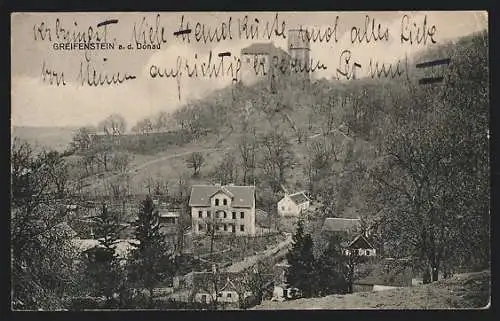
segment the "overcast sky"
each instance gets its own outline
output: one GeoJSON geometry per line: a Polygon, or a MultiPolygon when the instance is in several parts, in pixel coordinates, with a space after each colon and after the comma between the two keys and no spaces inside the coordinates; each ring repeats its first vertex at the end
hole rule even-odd
{"type": "MultiPolygon", "coordinates": [[[[272,42],[286,50],[287,40],[275,37],[269,40],[262,37],[266,22],[273,23],[276,12],[186,13],[160,13],[159,27],[164,27],[167,43],[162,45],[160,50],[120,50],[90,51],[86,54],[97,70],[112,74],[117,72],[137,75],[136,79],[126,81],[119,85],[96,87],[82,86],[77,80],[81,63],[85,61],[85,51],[53,50],[56,34],[56,19],[59,19],[59,28],[87,32],[89,25],[95,30],[98,23],[110,19],[118,19],[118,23],[108,25],[108,40],[115,39],[117,44],[128,44],[133,39],[134,27],[138,30],[143,18],[150,25],[155,26],[157,13],[107,13],[25,13],[13,14],[11,18],[12,94],[11,123],[15,126],[73,126],[94,125],[111,113],[121,113],[131,128],[137,120],[160,111],[172,111],[188,100],[200,98],[214,90],[231,84],[231,77],[190,79],[184,75],[180,81],[181,97],[179,102],[177,81],[170,79],[152,79],[149,74],[151,65],[170,68],[175,67],[178,56],[189,59],[190,63],[205,61],[210,51],[215,54],[226,51],[239,56],[240,50],[253,42],[272,42]],[[172,35],[179,28],[182,14],[194,32],[196,21],[214,28],[231,17],[233,39],[214,43],[196,43],[193,33],[189,44],[172,35]],[[238,19],[242,19],[246,14],[259,20],[260,40],[247,41],[238,38],[238,19]],[[64,74],[66,85],[58,87],[42,81],[42,67],[45,63],[46,68],[64,74]],[[50,29],[52,41],[34,40],[34,32],[42,25],[50,29]]],[[[487,28],[487,12],[323,12],[319,13],[279,12],[279,26],[285,20],[285,30],[303,27],[326,29],[335,25],[335,19],[338,14],[337,42],[311,43],[311,58],[325,64],[329,68],[313,76],[331,78],[339,64],[340,53],[346,49],[352,50],[352,59],[366,67],[369,60],[391,63],[409,53],[431,46],[429,37],[426,46],[400,42],[402,17],[405,13],[421,30],[425,16],[427,16],[427,31],[435,24],[436,30],[434,38],[438,44],[487,28]],[[382,29],[389,28],[389,40],[361,44],[351,44],[351,28],[356,25],[363,33],[367,13],[375,22],[375,30],[381,23],[382,29]]]]}

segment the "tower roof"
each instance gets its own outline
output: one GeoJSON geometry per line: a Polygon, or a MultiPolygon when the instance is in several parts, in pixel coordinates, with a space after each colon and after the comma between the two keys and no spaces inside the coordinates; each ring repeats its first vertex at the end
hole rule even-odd
{"type": "Polygon", "coordinates": [[[244,48],[241,50],[241,54],[265,54],[269,55],[282,57],[283,56],[288,56],[288,53],[284,50],[278,47],[274,46],[274,44],[272,43],[254,43],[249,46],[244,48]]]}

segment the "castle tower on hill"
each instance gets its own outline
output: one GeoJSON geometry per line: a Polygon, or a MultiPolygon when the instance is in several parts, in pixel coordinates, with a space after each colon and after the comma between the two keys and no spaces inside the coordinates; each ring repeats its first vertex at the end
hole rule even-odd
{"type": "MultiPolygon", "coordinates": [[[[310,68],[308,65],[310,64],[310,40],[307,36],[306,30],[296,29],[290,29],[288,33],[288,52],[292,61],[296,61],[296,63],[300,63],[301,66],[306,66],[310,68]]],[[[303,72],[307,78],[310,78],[310,73],[303,72]]]]}
{"type": "Polygon", "coordinates": [[[293,29],[288,31],[288,40],[287,51],[275,46],[273,43],[254,43],[247,47],[241,50],[241,59],[242,65],[240,75],[241,81],[247,85],[251,85],[259,80],[279,81],[281,79],[294,78],[309,84],[311,77],[311,73],[307,71],[311,69],[310,62],[310,41],[308,36],[306,30],[297,29],[293,29]]]}

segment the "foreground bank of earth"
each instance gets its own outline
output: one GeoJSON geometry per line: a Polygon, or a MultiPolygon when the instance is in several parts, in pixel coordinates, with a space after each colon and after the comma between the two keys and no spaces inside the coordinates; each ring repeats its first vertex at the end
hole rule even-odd
{"type": "Polygon", "coordinates": [[[334,295],[318,298],[312,298],[281,302],[265,301],[253,309],[466,309],[483,308],[487,306],[490,299],[491,287],[491,278],[490,271],[483,272],[459,274],[447,280],[443,280],[430,284],[416,286],[408,288],[400,288],[376,292],[362,292],[345,295],[334,295]]]}

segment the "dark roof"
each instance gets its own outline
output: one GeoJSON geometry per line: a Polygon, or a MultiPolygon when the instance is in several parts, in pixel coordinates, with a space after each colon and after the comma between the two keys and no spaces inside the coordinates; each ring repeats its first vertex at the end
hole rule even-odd
{"type": "Polygon", "coordinates": [[[225,290],[237,290],[235,284],[240,276],[238,273],[230,272],[225,272],[221,271],[215,275],[210,271],[206,272],[191,272],[184,277],[190,280],[186,283],[191,283],[192,289],[194,293],[202,292],[206,292],[211,293],[214,289],[214,281],[216,281],[218,290],[220,291],[225,290]]]}
{"type": "Polygon", "coordinates": [[[254,43],[249,46],[241,50],[241,54],[266,54],[274,56],[288,56],[288,53],[284,50],[280,48],[275,46],[271,43],[254,43]]]}
{"type": "Polygon", "coordinates": [[[353,240],[353,241],[349,243],[348,247],[353,248],[372,249],[374,248],[364,235],[360,234],[353,240]]]}
{"type": "Polygon", "coordinates": [[[225,190],[229,191],[232,196],[232,207],[253,207],[254,203],[255,195],[255,186],[233,186],[199,185],[195,185],[192,187],[191,194],[189,204],[191,206],[203,206],[210,207],[210,197],[219,191],[227,194],[225,190]]]}
{"type": "Polygon", "coordinates": [[[231,279],[232,278],[228,277],[223,287],[219,289],[221,290],[219,291],[234,291],[238,292],[238,289],[235,284],[231,279]]]}
{"type": "Polygon", "coordinates": [[[63,222],[55,226],[56,229],[72,238],[77,236],[78,234],[67,222],[63,222]]]}
{"type": "Polygon", "coordinates": [[[303,193],[305,192],[300,192],[290,195],[289,196],[289,197],[292,201],[298,205],[304,203],[308,201],[310,199],[303,193]]]}
{"type": "Polygon", "coordinates": [[[323,231],[336,232],[351,232],[353,231],[360,226],[360,219],[335,218],[326,218],[324,223],[323,226],[323,231]]]}

